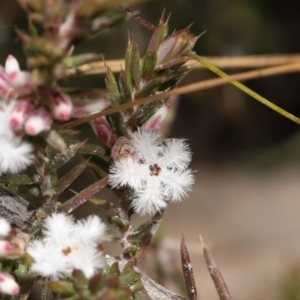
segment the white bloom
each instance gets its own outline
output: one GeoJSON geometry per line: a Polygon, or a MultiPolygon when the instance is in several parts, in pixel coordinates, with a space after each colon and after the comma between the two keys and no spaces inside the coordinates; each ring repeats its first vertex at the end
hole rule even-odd
{"type": "Polygon", "coordinates": [[[10,123],[10,117],[16,102],[12,100],[9,104],[3,103],[5,102],[0,102],[0,175],[7,172],[10,173],[18,173],[22,171],[28,167],[32,163],[33,157],[32,153],[33,149],[32,145],[22,140],[22,138],[16,135],[10,123]]]}
{"type": "MultiPolygon", "coordinates": [[[[180,139],[167,139],[160,141],[155,133],[149,131],[141,130],[135,134],[132,134],[130,141],[126,140],[126,155],[122,156],[114,162],[110,169],[109,182],[114,188],[129,187],[133,189],[134,193],[134,198],[132,204],[136,212],[141,215],[152,214],[152,215],[166,207],[168,201],[176,202],[185,197],[190,190],[194,180],[191,170],[187,168],[191,158],[191,153],[185,141],[180,139]],[[128,142],[131,143],[132,149],[128,149],[128,142]]],[[[122,148],[120,153],[125,152],[122,148]]]]}
{"type": "Polygon", "coordinates": [[[73,217],[65,214],[57,213],[45,219],[44,228],[43,232],[44,236],[41,240],[35,240],[30,243],[27,249],[28,254],[35,260],[31,267],[31,271],[44,277],[49,277],[57,279],[63,276],[70,277],[74,269],[80,269],[88,279],[93,275],[104,266],[104,261],[101,252],[96,248],[101,241],[102,237],[105,232],[105,225],[98,216],[90,216],[84,221],[79,221],[75,222],[73,217]]]}

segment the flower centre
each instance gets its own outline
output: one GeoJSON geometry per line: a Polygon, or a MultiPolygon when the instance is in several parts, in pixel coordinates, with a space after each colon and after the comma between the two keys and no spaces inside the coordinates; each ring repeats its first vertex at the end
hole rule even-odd
{"type": "Polygon", "coordinates": [[[158,176],[160,173],[161,169],[157,164],[153,164],[155,165],[152,165],[149,167],[150,171],[150,175],[153,176],[158,176]]]}
{"type": "Polygon", "coordinates": [[[66,256],[71,252],[71,248],[70,247],[66,247],[68,248],[65,248],[61,250],[64,255],[66,256]]]}

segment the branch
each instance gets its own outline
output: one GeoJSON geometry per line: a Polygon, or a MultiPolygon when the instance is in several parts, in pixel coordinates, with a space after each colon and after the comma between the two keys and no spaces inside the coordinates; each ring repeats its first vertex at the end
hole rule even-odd
{"type": "MultiPolygon", "coordinates": [[[[79,125],[90,121],[96,118],[108,115],[147,103],[162,99],[167,98],[173,95],[179,95],[189,93],[214,87],[229,83],[236,81],[251,80],[249,79],[259,78],[281,74],[291,73],[300,71],[300,62],[296,63],[288,64],[246,72],[235,74],[225,77],[221,78],[211,79],[199,82],[180,87],[144,98],[140,99],[107,109],[102,111],[67,123],[58,127],[57,129],[67,129],[75,127],[79,125]]],[[[258,100],[263,104],[268,106],[272,109],[278,111],[286,117],[295,122],[300,124],[300,119],[278,107],[266,99],[262,97],[260,97],[262,101],[258,100]]],[[[251,96],[256,95],[260,96],[253,92],[251,96]]],[[[252,91],[249,88],[248,91],[252,91]]]]}
{"type": "MultiPolygon", "coordinates": [[[[284,64],[288,64],[300,61],[300,54],[283,54],[281,55],[266,55],[248,56],[226,57],[204,57],[205,59],[210,61],[210,63],[220,68],[227,69],[236,68],[258,68],[279,65],[284,64]]],[[[103,62],[94,62],[86,64],[76,68],[71,68],[67,70],[67,75],[72,76],[81,75],[102,74],[106,74],[105,64],[114,72],[121,72],[121,66],[125,66],[125,61],[122,59],[118,59],[116,60],[110,60],[103,62]]],[[[206,68],[199,64],[195,64],[195,61],[190,61],[185,65],[195,68],[206,68]]]]}
{"type": "Polygon", "coordinates": [[[30,203],[23,198],[15,195],[2,187],[0,187],[0,215],[5,218],[9,220],[10,223],[18,227],[29,226],[32,224],[34,216],[33,208],[30,203]]]}

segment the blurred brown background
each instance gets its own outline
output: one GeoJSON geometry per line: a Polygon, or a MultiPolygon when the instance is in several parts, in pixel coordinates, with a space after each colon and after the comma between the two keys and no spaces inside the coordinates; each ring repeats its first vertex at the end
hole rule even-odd
{"type": "MultiPolygon", "coordinates": [[[[223,274],[234,299],[300,299],[300,133],[297,125],[261,105],[233,87],[228,85],[183,96],[180,100],[177,117],[171,132],[171,137],[181,137],[189,139],[194,156],[192,169],[196,170],[196,185],[189,199],[181,203],[168,206],[162,225],[161,258],[167,267],[171,267],[173,261],[179,261],[179,248],[181,232],[185,234],[187,245],[191,253],[200,299],[218,299],[204,264],[198,235],[201,234],[223,274]]],[[[138,6],[142,17],[157,25],[163,10],[171,13],[170,30],[180,29],[192,23],[191,31],[197,35],[207,30],[197,43],[195,50],[199,55],[214,56],[297,53],[300,49],[299,33],[300,29],[300,2],[295,0],[286,1],[258,0],[160,0],[138,6]]],[[[288,74],[246,82],[247,86],[295,115],[300,115],[300,74],[288,74]]],[[[92,39],[76,49],[79,53],[87,50],[101,52],[106,59],[122,58],[126,47],[128,30],[133,31],[143,54],[151,33],[132,20],[92,39]]],[[[20,43],[14,31],[14,27],[23,28],[27,19],[15,0],[1,0],[0,5],[0,60],[3,64],[9,52],[19,58],[25,68],[24,57],[20,43]]],[[[197,70],[191,72],[182,84],[214,77],[209,71],[197,70]]],[[[103,79],[94,78],[88,82],[93,86],[103,86],[103,79]]],[[[79,189],[86,184],[80,178],[75,189],[79,189]]],[[[242,70],[224,70],[230,72],[236,72],[242,70]]],[[[75,213],[81,216],[82,210],[75,213]]],[[[142,221],[136,217],[136,223],[142,221]]]]}

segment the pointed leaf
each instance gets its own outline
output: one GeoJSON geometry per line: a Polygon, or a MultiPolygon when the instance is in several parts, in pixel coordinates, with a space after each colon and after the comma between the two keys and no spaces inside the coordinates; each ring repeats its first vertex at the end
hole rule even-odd
{"type": "Polygon", "coordinates": [[[120,274],[119,266],[118,262],[114,262],[111,266],[108,266],[105,270],[105,275],[106,277],[115,276],[120,276],[121,272],[120,274]]]}
{"type": "Polygon", "coordinates": [[[67,201],[59,207],[59,211],[63,212],[68,213],[72,212],[75,209],[86,202],[89,198],[93,196],[100,191],[106,186],[108,182],[108,178],[107,177],[91,185],[67,201]]]}
{"type": "Polygon", "coordinates": [[[213,281],[220,299],[221,300],[232,300],[232,299],[226,284],[221,274],[221,273],[217,267],[211,255],[202,242],[203,252],[206,264],[210,275],[213,281]]]}
{"type": "Polygon", "coordinates": [[[142,67],[142,75],[141,75],[143,80],[147,80],[147,81],[153,78],[154,76],[154,69],[156,65],[156,62],[157,56],[155,52],[147,52],[143,60],[142,67]]]}
{"type": "Polygon", "coordinates": [[[71,282],[63,281],[50,281],[45,284],[54,292],[57,293],[61,293],[65,295],[72,295],[76,292],[75,291],[73,284],[71,282]]]}
{"type": "Polygon", "coordinates": [[[139,107],[134,114],[128,121],[127,124],[132,128],[139,127],[141,126],[149,120],[156,112],[165,102],[165,100],[159,100],[157,101],[148,103],[144,105],[139,107]]]}
{"type": "Polygon", "coordinates": [[[124,222],[120,217],[116,216],[107,216],[107,218],[108,222],[117,228],[121,231],[125,231],[128,230],[128,226],[129,226],[128,222],[124,222]]]}
{"type": "Polygon", "coordinates": [[[90,163],[89,161],[88,166],[91,171],[92,171],[99,180],[105,178],[108,174],[108,172],[101,168],[97,165],[93,163],[90,163]]]}
{"type": "Polygon", "coordinates": [[[63,64],[65,68],[75,68],[81,66],[81,65],[96,61],[98,61],[101,59],[101,55],[92,53],[86,53],[88,54],[83,54],[72,56],[66,57],[62,60],[62,64],[63,64]]]}
{"type": "Polygon", "coordinates": [[[196,300],[197,298],[197,292],[195,283],[194,278],[192,266],[189,254],[185,244],[185,240],[183,235],[182,233],[181,246],[181,259],[183,274],[185,282],[187,294],[189,300],[196,300]]]}
{"type": "Polygon", "coordinates": [[[76,289],[77,290],[86,290],[88,287],[88,281],[84,274],[81,270],[74,270],[72,273],[72,278],[74,285],[74,286],[76,289]]]}
{"type": "Polygon", "coordinates": [[[138,90],[140,87],[141,76],[140,57],[139,50],[137,45],[135,41],[133,39],[132,44],[132,57],[130,69],[134,82],[135,88],[136,89],[138,90]]]}
{"type": "Polygon", "coordinates": [[[83,161],[74,167],[66,174],[60,179],[59,180],[54,189],[55,189],[56,194],[59,195],[68,188],[77,177],[86,169],[87,163],[88,162],[83,161]]]}
{"type": "Polygon", "coordinates": [[[160,20],[159,26],[157,27],[152,36],[147,50],[146,53],[156,53],[158,49],[160,44],[165,40],[168,33],[169,28],[167,22],[164,21],[163,16],[162,17],[160,20]]]}
{"type": "Polygon", "coordinates": [[[1,181],[7,182],[10,183],[14,183],[20,185],[30,185],[36,183],[36,181],[32,178],[29,176],[25,174],[16,174],[14,175],[9,175],[3,176],[1,177],[1,181]]]}
{"type": "Polygon", "coordinates": [[[125,71],[121,70],[120,72],[119,79],[119,85],[121,97],[121,101],[122,105],[124,103],[131,102],[132,100],[130,88],[129,88],[127,80],[125,71]]]}
{"type": "Polygon", "coordinates": [[[100,157],[104,156],[106,152],[106,149],[98,145],[91,144],[87,143],[85,143],[81,148],[79,151],[79,153],[83,154],[87,154],[96,155],[100,157]]]}
{"type": "Polygon", "coordinates": [[[131,39],[129,39],[127,49],[125,55],[125,69],[127,81],[127,82],[131,95],[133,92],[134,81],[133,76],[131,71],[132,59],[133,47],[131,39]]]}
{"type": "Polygon", "coordinates": [[[120,104],[120,95],[116,80],[112,71],[109,66],[106,65],[106,84],[108,91],[112,93],[112,95],[107,97],[112,107],[116,106],[120,104]]]}
{"type": "Polygon", "coordinates": [[[144,98],[149,96],[153,94],[157,91],[158,91],[160,87],[165,80],[165,78],[159,77],[158,77],[149,81],[137,92],[134,94],[135,99],[144,98]]]}
{"type": "Polygon", "coordinates": [[[133,245],[137,247],[139,248],[135,257],[137,261],[140,261],[143,257],[145,253],[145,252],[149,245],[156,230],[157,229],[162,218],[162,214],[158,214],[157,216],[153,217],[151,221],[146,222],[138,227],[134,232],[127,237],[127,240],[133,245]]]}
{"type": "Polygon", "coordinates": [[[127,262],[127,263],[124,267],[121,274],[121,280],[124,285],[130,287],[140,280],[141,276],[141,274],[137,273],[134,269],[134,265],[132,260],[131,260],[127,262]]]}
{"type": "Polygon", "coordinates": [[[50,171],[53,171],[57,169],[63,165],[71,159],[72,159],[77,152],[82,146],[85,143],[83,142],[81,143],[71,144],[64,153],[60,153],[56,155],[53,159],[48,161],[47,164],[48,168],[49,166],[50,171]]]}
{"type": "Polygon", "coordinates": [[[102,199],[95,197],[90,197],[88,201],[94,205],[102,208],[108,210],[114,210],[116,209],[114,205],[114,204],[102,199]]]}

